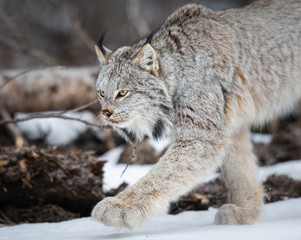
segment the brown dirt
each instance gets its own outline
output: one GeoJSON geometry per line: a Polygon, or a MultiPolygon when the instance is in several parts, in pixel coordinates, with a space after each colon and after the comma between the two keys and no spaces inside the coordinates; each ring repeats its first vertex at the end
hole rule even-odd
{"type": "MultiPolygon", "coordinates": [[[[227,190],[223,182],[220,177],[212,181],[204,184],[200,187],[194,192],[183,197],[177,202],[171,204],[169,212],[171,214],[176,214],[184,211],[191,210],[206,210],[210,207],[219,207],[225,203],[227,203],[227,190]]],[[[284,200],[290,198],[296,198],[301,197],[301,181],[297,181],[287,176],[283,175],[272,175],[263,183],[264,189],[264,202],[269,203],[284,200]]]]}
{"type": "Polygon", "coordinates": [[[78,151],[64,154],[58,152],[53,148],[43,149],[32,146],[19,149],[4,147],[0,148],[0,223],[5,224],[9,223],[8,218],[12,223],[43,221],[58,221],[76,217],[77,216],[88,216],[93,206],[104,197],[102,190],[102,171],[103,161],[98,161],[97,157],[90,153],[78,151]],[[36,212],[47,213],[43,217],[36,212]]]}
{"type": "Polygon", "coordinates": [[[153,164],[157,162],[162,155],[162,153],[158,152],[145,140],[143,142],[136,144],[135,156],[133,159],[132,154],[132,146],[130,145],[126,145],[124,150],[121,155],[119,161],[119,163],[135,164],[141,165],[148,164],[153,164]]]}
{"type": "Polygon", "coordinates": [[[254,143],[254,148],[255,152],[258,157],[258,161],[260,166],[266,166],[275,164],[279,162],[283,162],[296,159],[301,159],[301,116],[300,118],[290,122],[279,122],[276,127],[272,131],[272,140],[270,144],[254,143]]]}

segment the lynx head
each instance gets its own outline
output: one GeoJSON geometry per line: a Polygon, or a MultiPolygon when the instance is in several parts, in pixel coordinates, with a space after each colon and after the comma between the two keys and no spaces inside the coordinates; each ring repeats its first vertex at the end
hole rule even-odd
{"type": "Polygon", "coordinates": [[[98,98],[102,108],[100,115],[103,122],[111,126],[130,142],[134,142],[141,141],[146,136],[157,139],[169,133],[172,125],[173,117],[173,112],[172,97],[167,88],[164,82],[160,77],[160,68],[159,59],[156,51],[149,42],[135,45],[131,47],[122,47],[113,52],[102,46],[103,36],[99,43],[95,47],[100,64],[100,71],[96,83],[96,89],[98,98]]]}

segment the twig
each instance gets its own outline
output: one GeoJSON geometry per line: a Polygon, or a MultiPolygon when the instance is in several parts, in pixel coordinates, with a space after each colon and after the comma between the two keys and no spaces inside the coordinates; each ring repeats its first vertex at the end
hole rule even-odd
{"type": "Polygon", "coordinates": [[[7,28],[10,32],[11,33],[16,35],[21,39],[25,38],[27,37],[23,35],[25,34],[20,31],[19,30],[17,26],[6,13],[3,9],[0,8],[0,21],[4,22],[3,23],[3,26],[7,27],[7,28]]]}
{"type": "Polygon", "coordinates": [[[136,157],[136,145],[133,143],[131,143],[132,149],[132,154],[131,159],[128,160],[125,168],[122,173],[120,177],[122,177],[126,171],[129,165],[129,162],[133,162],[133,161],[136,157]]]}
{"type": "MultiPolygon", "coordinates": [[[[0,125],[8,124],[13,123],[30,120],[36,118],[59,118],[67,120],[73,120],[81,122],[89,126],[91,126],[101,128],[109,129],[112,127],[105,125],[101,125],[90,122],[79,118],[71,117],[65,115],[63,114],[70,113],[80,111],[89,107],[97,103],[98,101],[99,100],[95,99],[86,104],[70,110],[61,111],[57,113],[47,113],[49,114],[43,113],[34,113],[22,118],[0,120],[0,125]]],[[[14,77],[16,78],[21,75],[20,74],[16,76],[14,77]]]]}
{"type": "Polygon", "coordinates": [[[18,118],[9,120],[0,120],[0,125],[25,121],[30,120],[36,118],[58,118],[66,120],[73,120],[81,122],[89,126],[91,126],[101,128],[110,128],[109,126],[96,124],[79,118],[70,117],[65,115],[63,115],[60,113],[54,113],[46,114],[38,113],[34,113],[22,118],[18,118]]]}
{"type": "Polygon", "coordinates": [[[4,212],[0,209],[0,215],[3,219],[3,220],[7,222],[4,224],[9,225],[14,225],[15,223],[10,220],[4,212]]]}
{"type": "Polygon", "coordinates": [[[70,110],[66,110],[59,113],[61,115],[65,113],[68,113],[80,111],[89,107],[99,102],[98,101],[96,98],[95,100],[93,100],[88,103],[77,108],[75,108],[70,110]]]}
{"type": "Polygon", "coordinates": [[[94,42],[89,35],[82,26],[80,22],[79,21],[75,21],[75,23],[73,25],[74,32],[75,32],[87,47],[89,49],[94,53],[95,49],[94,51],[95,40],[94,42]]]}
{"type": "MultiPolygon", "coordinates": [[[[14,139],[15,144],[17,148],[21,148],[24,144],[26,141],[23,136],[19,129],[13,124],[11,122],[7,127],[10,132],[12,135],[14,139]]],[[[8,121],[12,120],[9,113],[8,112],[5,108],[1,109],[0,110],[0,114],[3,119],[8,121]]]]}

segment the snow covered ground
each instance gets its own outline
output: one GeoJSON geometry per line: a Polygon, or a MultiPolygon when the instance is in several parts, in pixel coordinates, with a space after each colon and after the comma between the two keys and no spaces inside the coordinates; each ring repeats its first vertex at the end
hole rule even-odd
{"type": "MultiPolygon", "coordinates": [[[[153,217],[148,221],[142,224],[137,230],[132,232],[126,229],[118,230],[103,225],[89,218],[84,218],[56,223],[24,224],[8,227],[4,227],[0,228],[0,240],[81,240],[126,239],[134,240],[138,239],[165,240],[228,240],[301,240],[301,198],[298,198],[264,205],[263,216],[257,224],[240,226],[228,226],[214,225],[213,222],[217,209],[211,208],[207,211],[197,211],[184,212],[177,215],[169,215],[165,214],[153,217]]],[[[121,178],[121,175],[126,166],[125,164],[117,164],[117,160],[121,152],[123,147],[119,147],[111,151],[100,157],[100,159],[108,160],[104,167],[104,185],[105,189],[117,187],[124,181],[130,184],[134,183],[148,172],[151,166],[140,166],[130,165],[121,178]]],[[[301,160],[296,160],[278,164],[273,166],[260,168],[258,172],[258,178],[262,183],[270,174],[286,174],[297,180],[301,180],[301,160]]],[[[270,140],[270,136],[265,136],[255,135],[252,140],[261,141],[268,144],[270,140]]],[[[150,142],[157,150],[161,150],[168,144],[168,140],[160,143],[150,142]]],[[[40,129],[49,130],[50,125],[41,125],[40,122],[36,122],[40,129]]],[[[47,139],[49,143],[54,143],[57,138],[54,136],[47,139]]],[[[23,132],[32,125],[23,125],[23,132]]],[[[215,179],[216,175],[209,176],[207,180],[215,179]]],[[[72,127],[67,121],[63,121],[58,125],[65,123],[72,127]]],[[[65,144],[68,142],[65,138],[61,144],[65,144]]],[[[54,132],[52,123],[50,132],[54,132]]],[[[74,139],[74,135],[70,135],[70,140],[74,139]]]]}
{"type": "MultiPolygon", "coordinates": [[[[108,152],[98,158],[102,160],[107,160],[107,162],[104,166],[104,178],[103,180],[104,184],[104,188],[108,190],[112,188],[117,188],[121,183],[126,182],[131,185],[135,183],[138,179],[142,177],[151,169],[152,165],[130,165],[126,170],[122,176],[122,173],[126,167],[126,164],[117,164],[119,157],[123,150],[123,146],[121,146],[108,152]]],[[[296,180],[301,180],[301,160],[293,160],[291,161],[285,162],[266,167],[262,167],[258,168],[258,180],[262,183],[272,174],[282,175],[287,175],[296,180]]],[[[206,178],[205,182],[212,180],[220,174],[213,174],[206,178]]],[[[161,144],[166,144],[166,140],[161,144]]]]}
{"type": "Polygon", "coordinates": [[[158,240],[222,240],[297,240],[301,240],[301,198],[264,205],[264,215],[260,221],[255,225],[231,226],[213,225],[214,215],[218,210],[211,208],[207,211],[197,211],[184,212],[177,215],[164,215],[156,216],[141,225],[136,231],[132,232],[126,229],[118,230],[111,227],[107,227],[89,218],[83,218],[57,223],[24,224],[10,227],[0,228],[0,240],[91,240],[118,239],[141,240],[145,239],[158,240]]]}
{"type": "MultiPolygon", "coordinates": [[[[225,240],[229,239],[234,240],[301,240],[301,198],[298,198],[264,205],[264,212],[260,221],[256,225],[240,226],[228,226],[214,225],[213,222],[217,209],[211,208],[207,211],[196,211],[184,212],[177,215],[169,215],[165,214],[153,217],[148,221],[142,224],[137,230],[132,232],[126,229],[118,230],[103,225],[89,218],[84,218],[56,223],[24,224],[10,227],[0,228],[0,240],[79,240],[128,239],[133,240],[137,239],[168,240],[196,240],[200,239],[209,240],[225,240]]],[[[109,161],[105,166],[105,173],[104,180],[107,189],[117,186],[124,181],[133,184],[149,170],[152,166],[138,166],[130,165],[124,175],[120,176],[125,167],[125,164],[116,164],[118,157],[122,150],[122,146],[109,152],[100,158],[105,159],[109,159],[109,161]]],[[[260,168],[258,174],[260,181],[264,181],[270,174],[286,174],[295,179],[301,180],[301,160],[296,160],[277,164],[273,166],[260,168]]],[[[207,179],[210,180],[216,176],[216,174],[207,179]]]]}

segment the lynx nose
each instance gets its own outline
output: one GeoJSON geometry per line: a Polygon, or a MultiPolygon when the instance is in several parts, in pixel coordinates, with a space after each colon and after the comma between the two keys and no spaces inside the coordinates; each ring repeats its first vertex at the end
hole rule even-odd
{"type": "Polygon", "coordinates": [[[105,117],[110,118],[110,117],[113,113],[113,110],[109,109],[102,109],[102,113],[105,117]]]}

